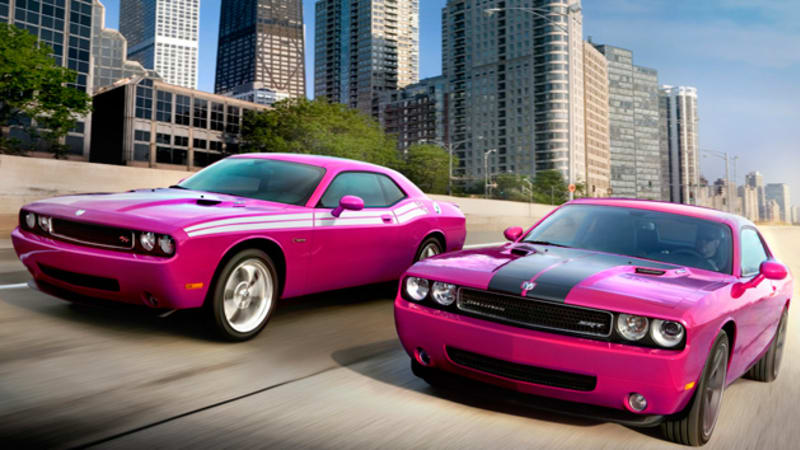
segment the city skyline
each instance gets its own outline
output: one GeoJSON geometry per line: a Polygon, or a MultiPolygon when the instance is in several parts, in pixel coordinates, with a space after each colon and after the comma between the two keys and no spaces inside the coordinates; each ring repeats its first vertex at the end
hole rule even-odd
{"type": "MultiPolygon", "coordinates": [[[[800,9],[787,3],[751,6],[732,0],[721,0],[676,6],[665,0],[656,0],[645,5],[629,0],[583,0],[584,37],[634,51],[638,65],[657,68],[661,83],[695,86],[703,100],[699,105],[700,129],[700,148],[724,151],[739,157],[736,169],[736,185],[743,185],[745,172],[758,169],[765,176],[765,182],[791,182],[800,167],[800,163],[789,164],[800,137],[794,123],[800,120],[800,111],[793,106],[791,99],[800,98],[800,88],[792,81],[800,76],[800,54],[791,50],[793,42],[800,38],[800,32],[793,25],[800,17],[800,9]]],[[[441,74],[441,9],[447,0],[427,0],[420,3],[420,79],[441,74]]],[[[201,0],[200,21],[200,61],[199,89],[213,92],[220,0],[201,0]]],[[[306,80],[313,80],[314,1],[305,0],[303,5],[306,28],[306,80]]],[[[723,177],[725,165],[717,158],[700,157],[701,173],[711,180],[723,177]]],[[[119,0],[106,0],[107,14],[106,27],[117,28],[119,0]]],[[[800,183],[791,183],[793,198],[800,198],[800,183]]],[[[308,95],[314,89],[309,82],[308,95]]]]}

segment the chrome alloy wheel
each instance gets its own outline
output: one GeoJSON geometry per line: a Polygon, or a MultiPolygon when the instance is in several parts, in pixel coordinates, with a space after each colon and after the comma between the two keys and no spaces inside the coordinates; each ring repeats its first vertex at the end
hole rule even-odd
{"type": "Polygon", "coordinates": [[[257,328],[264,320],[271,308],[274,297],[274,288],[270,272],[262,261],[256,258],[251,258],[245,260],[233,269],[227,279],[223,293],[223,305],[225,318],[231,328],[240,333],[247,333],[257,328]]]}
{"type": "Polygon", "coordinates": [[[422,260],[435,256],[440,253],[439,246],[435,243],[429,243],[424,247],[420,253],[420,260],[422,260]]]}
{"type": "Polygon", "coordinates": [[[707,438],[709,438],[714,428],[718,418],[724,389],[727,371],[727,360],[728,348],[727,343],[724,345],[720,345],[714,355],[711,370],[702,393],[703,409],[703,435],[707,438]]]}

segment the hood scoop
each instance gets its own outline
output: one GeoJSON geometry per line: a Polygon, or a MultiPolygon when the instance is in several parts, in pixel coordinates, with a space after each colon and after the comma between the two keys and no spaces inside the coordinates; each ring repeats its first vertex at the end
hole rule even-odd
{"type": "Polygon", "coordinates": [[[635,272],[635,273],[640,274],[656,276],[661,276],[667,273],[666,272],[665,270],[656,269],[643,267],[636,267],[635,272]]]}
{"type": "Polygon", "coordinates": [[[204,206],[215,206],[223,202],[220,200],[214,200],[201,198],[196,201],[197,205],[204,206]]]}
{"type": "Polygon", "coordinates": [[[520,244],[522,245],[517,245],[511,248],[510,253],[517,256],[527,256],[536,252],[535,248],[531,246],[524,244],[520,244]]]}

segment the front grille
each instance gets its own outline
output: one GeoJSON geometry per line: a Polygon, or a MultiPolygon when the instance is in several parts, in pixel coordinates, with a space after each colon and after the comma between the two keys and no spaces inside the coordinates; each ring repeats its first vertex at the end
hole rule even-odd
{"type": "Polygon", "coordinates": [[[595,389],[597,380],[595,376],[584,375],[514,363],[447,346],[446,350],[449,358],[456,364],[472,369],[511,379],[530,383],[580,391],[591,391],[595,389]]]}
{"type": "Polygon", "coordinates": [[[52,225],[53,228],[52,235],[57,238],[82,244],[107,248],[131,250],[135,244],[135,239],[134,232],[127,229],[90,224],[65,220],[64,219],[52,218],[52,225]]]}
{"type": "Polygon", "coordinates": [[[118,292],[120,288],[118,281],[114,279],[77,273],[56,268],[39,263],[38,265],[41,271],[46,275],[52,278],[72,285],[102,290],[118,292]]]}
{"type": "Polygon", "coordinates": [[[489,320],[532,328],[604,338],[610,337],[612,329],[613,315],[609,312],[544,301],[525,297],[518,297],[491,292],[462,288],[458,292],[457,307],[461,312],[489,320]]]}

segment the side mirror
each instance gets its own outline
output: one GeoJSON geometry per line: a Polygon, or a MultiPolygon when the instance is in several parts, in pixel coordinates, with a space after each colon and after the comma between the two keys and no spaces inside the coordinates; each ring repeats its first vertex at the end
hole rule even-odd
{"type": "Polygon", "coordinates": [[[772,260],[768,260],[761,263],[760,268],[760,274],[764,276],[764,278],[772,280],[780,280],[784,279],[788,275],[788,271],[786,267],[782,264],[776,261],[772,260]]]}
{"type": "Polygon", "coordinates": [[[504,235],[507,240],[514,242],[518,240],[524,231],[521,227],[515,226],[517,227],[509,227],[504,231],[504,235]]]}
{"type": "Polygon", "coordinates": [[[364,204],[363,200],[359,197],[350,195],[346,195],[340,199],[339,206],[334,209],[331,213],[334,217],[339,217],[344,210],[358,211],[364,209],[364,204]]]}

